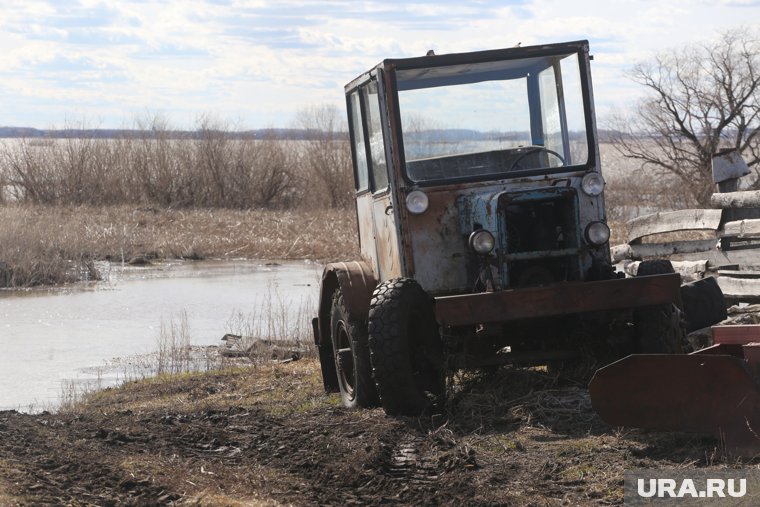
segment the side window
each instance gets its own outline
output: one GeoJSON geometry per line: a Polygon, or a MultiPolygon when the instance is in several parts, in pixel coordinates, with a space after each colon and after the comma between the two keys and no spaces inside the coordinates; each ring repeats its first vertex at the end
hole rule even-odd
{"type": "Polygon", "coordinates": [[[373,81],[366,85],[364,89],[365,109],[367,116],[367,126],[368,136],[371,158],[373,191],[377,191],[387,188],[388,184],[388,177],[385,146],[383,137],[382,124],[378,94],[377,82],[373,81]]]}
{"type": "Polygon", "coordinates": [[[349,96],[349,106],[353,146],[353,150],[355,158],[355,180],[357,192],[368,188],[368,165],[367,161],[364,134],[361,118],[361,108],[360,99],[358,91],[354,91],[349,96]]]}

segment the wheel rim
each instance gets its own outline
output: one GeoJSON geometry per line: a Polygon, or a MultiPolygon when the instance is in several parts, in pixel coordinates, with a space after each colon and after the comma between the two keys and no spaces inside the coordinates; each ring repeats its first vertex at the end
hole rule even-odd
{"type": "Polygon", "coordinates": [[[352,401],[355,396],[355,373],[353,357],[350,340],[344,321],[339,321],[335,334],[335,360],[340,388],[352,401]]]}

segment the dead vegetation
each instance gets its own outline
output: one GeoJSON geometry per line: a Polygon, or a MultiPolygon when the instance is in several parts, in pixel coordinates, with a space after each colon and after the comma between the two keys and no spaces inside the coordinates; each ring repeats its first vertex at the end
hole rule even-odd
{"type": "Polygon", "coordinates": [[[75,125],[78,130],[64,129],[60,138],[9,139],[0,144],[0,201],[39,205],[92,206],[132,205],[179,208],[217,208],[226,209],[343,208],[352,203],[351,159],[347,131],[336,108],[320,107],[302,111],[298,117],[301,137],[290,139],[272,131],[258,138],[219,120],[202,116],[193,133],[180,136],[161,116],[137,121],[135,130],[125,131],[117,138],[99,137],[83,125],[75,125]]]}
{"type": "Polygon", "coordinates": [[[357,252],[354,215],[345,211],[325,209],[310,211],[302,209],[286,210],[163,209],[120,206],[50,206],[0,205],[0,281],[0,285],[15,287],[56,284],[102,277],[105,268],[99,261],[122,263],[142,263],[165,258],[201,259],[206,258],[230,259],[234,258],[339,260],[355,257],[357,252]]]}

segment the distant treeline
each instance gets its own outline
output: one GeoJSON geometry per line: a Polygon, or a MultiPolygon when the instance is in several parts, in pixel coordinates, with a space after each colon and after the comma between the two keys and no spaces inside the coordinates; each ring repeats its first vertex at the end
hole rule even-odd
{"type": "MultiPolygon", "coordinates": [[[[0,127],[0,138],[53,139],[78,138],[103,139],[140,139],[147,138],[192,139],[201,139],[207,134],[207,130],[163,130],[159,132],[151,129],[84,129],[74,128],[52,129],[39,129],[24,127],[0,127]]],[[[219,133],[224,133],[228,138],[236,140],[254,139],[315,140],[322,136],[322,132],[314,129],[282,128],[267,128],[241,131],[235,130],[218,130],[219,133]]]]}
{"type": "MultiPolygon", "coordinates": [[[[54,139],[75,138],[110,139],[132,139],[164,137],[172,139],[200,139],[206,135],[206,130],[164,130],[158,133],[152,129],[88,129],[73,128],[53,129],[39,129],[24,127],[0,127],[0,138],[54,139]]],[[[323,132],[317,129],[287,128],[267,128],[248,130],[221,130],[228,138],[237,140],[254,139],[302,140],[316,140],[323,136],[323,132]]],[[[512,139],[524,139],[530,135],[526,132],[485,132],[467,129],[437,129],[436,133],[443,133],[446,139],[475,140],[512,139]]],[[[605,142],[610,136],[610,132],[599,130],[600,142],[605,142]]],[[[418,130],[413,133],[421,137],[433,131],[418,130]]],[[[570,132],[572,140],[584,135],[579,132],[570,132]]],[[[349,134],[344,131],[342,133],[346,138],[349,134]]]]}

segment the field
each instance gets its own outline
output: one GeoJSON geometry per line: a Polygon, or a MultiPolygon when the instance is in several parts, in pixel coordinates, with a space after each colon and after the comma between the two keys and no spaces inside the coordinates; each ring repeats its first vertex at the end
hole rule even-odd
{"type": "Polygon", "coordinates": [[[686,435],[650,434],[606,426],[591,410],[587,392],[580,386],[560,382],[544,371],[503,369],[493,376],[459,378],[444,414],[421,418],[386,417],[380,409],[350,411],[340,407],[339,396],[323,393],[317,362],[309,360],[200,374],[187,374],[149,379],[93,394],[85,401],[56,414],[25,415],[13,412],[0,413],[0,505],[198,505],[221,506],[256,505],[622,505],[623,471],[634,468],[749,468],[758,466],[725,457],[717,440],[703,440],[686,435]]]}
{"type": "Polygon", "coordinates": [[[99,279],[106,275],[108,262],[142,264],[166,258],[199,259],[311,259],[319,261],[341,260],[357,256],[358,251],[354,214],[343,210],[323,209],[312,211],[302,208],[287,210],[172,209],[126,206],[61,206],[9,204],[0,207],[0,286],[3,286],[2,265],[7,265],[6,285],[16,287],[67,283],[85,279],[99,279]]]}
{"type": "MultiPolygon", "coordinates": [[[[624,470],[635,468],[758,468],[758,461],[743,461],[725,454],[718,440],[675,434],[653,434],[607,426],[593,413],[585,386],[562,380],[542,369],[502,369],[493,374],[457,376],[443,413],[421,418],[388,417],[379,409],[349,411],[341,408],[338,396],[324,394],[316,360],[308,358],[285,364],[265,362],[220,371],[164,375],[97,392],[69,403],[55,413],[27,414],[0,411],[0,505],[335,505],[339,504],[464,505],[621,505],[624,470]]],[[[165,258],[219,258],[344,260],[357,257],[355,216],[345,188],[330,194],[330,181],[346,181],[345,145],[328,139],[283,151],[271,144],[228,140],[210,131],[205,143],[185,144],[167,139],[134,141],[130,144],[65,142],[29,147],[29,158],[15,158],[5,151],[5,194],[0,209],[0,285],[24,287],[102,278],[108,263],[142,264],[165,258]],[[103,161],[124,159],[143,172],[137,176],[124,170],[108,177],[101,172],[103,161]],[[253,192],[264,182],[287,185],[273,194],[253,192]],[[286,167],[288,179],[282,182],[269,169],[286,167]],[[85,153],[91,162],[84,166],[68,163],[85,153]],[[59,164],[55,171],[43,171],[50,159],[59,164]],[[184,166],[157,162],[182,158],[184,166]],[[109,192],[98,192],[98,185],[107,180],[109,192]],[[242,174],[255,174],[256,178],[239,181],[242,174]],[[325,167],[343,167],[332,174],[325,167]],[[257,160],[252,167],[240,160],[257,160]]],[[[614,242],[624,235],[624,220],[651,210],[679,206],[678,195],[666,181],[661,187],[604,144],[601,159],[606,171],[608,207],[614,242]]]]}

